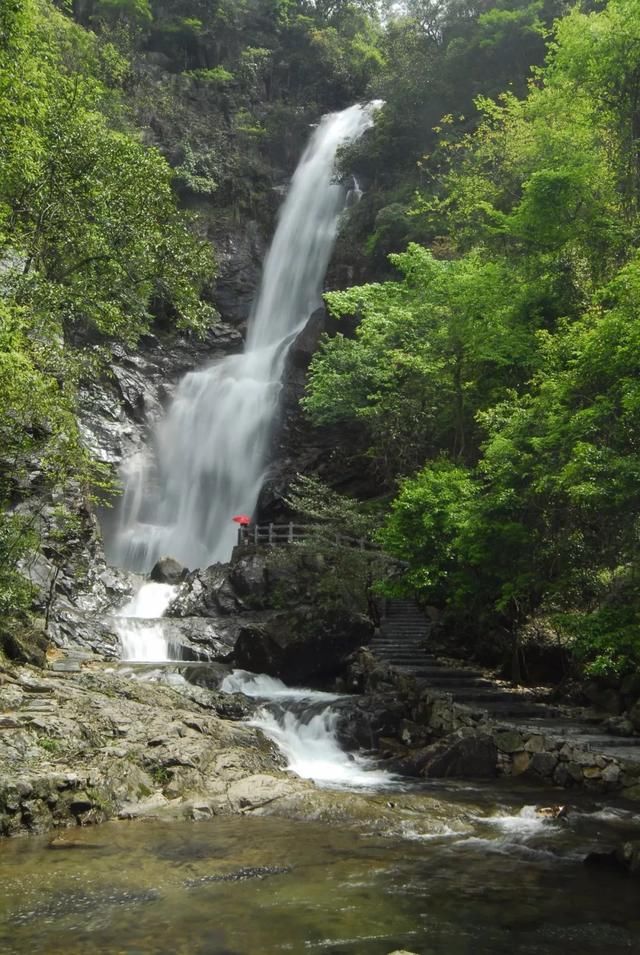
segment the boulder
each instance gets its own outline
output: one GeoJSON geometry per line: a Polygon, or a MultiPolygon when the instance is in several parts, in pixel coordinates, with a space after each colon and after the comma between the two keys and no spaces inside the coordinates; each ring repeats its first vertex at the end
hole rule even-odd
{"type": "Polygon", "coordinates": [[[402,762],[399,768],[408,774],[436,778],[494,778],[497,774],[498,751],[493,738],[484,734],[473,734],[458,739],[446,738],[418,751],[402,762]]]}
{"type": "Polygon", "coordinates": [[[151,580],[155,582],[176,585],[182,582],[188,572],[186,568],[176,560],[168,555],[159,559],[153,567],[149,575],[151,580]]]}
{"type": "Polygon", "coordinates": [[[634,840],[621,844],[608,852],[591,852],[584,859],[585,865],[608,869],[612,869],[636,877],[640,877],[640,840],[634,840]]]}
{"type": "Polygon", "coordinates": [[[46,658],[46,652],[49,642],[45,632],[26,622],[4,620],[0,625],[0,647],[9,659],[24,663],[29,663],[39,667],[44,667],[46,658]]]}
{"type": "Polygon", "coordinates": [[[215,617],[235,614],[242,608],[229,579],[229,564],[217,564],[187,574],[183,588],[166,612],[168,617],[215,617]]]}
{"type": "Polygon", "coordinates": [[[341,671],[347,658],[355,648],[370,640],[373,630],[372,622],[364,615],[340,609],[298,608],[291,611],[274,612],[261,622],[249,623],[241,627],[234,651],[233,663],[240,668],[277,677],[288,683],[301,683],[334,677],[341,671]]]}

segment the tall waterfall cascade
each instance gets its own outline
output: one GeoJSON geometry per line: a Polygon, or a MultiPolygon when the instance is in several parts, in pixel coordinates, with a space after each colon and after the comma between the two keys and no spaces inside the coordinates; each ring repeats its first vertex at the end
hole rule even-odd
{"type": "Polygon", "coordinates": [[[245,350],[183,377],[166,417],[159,423],[149,447],[126,461],[122,471],[124,491],[119,514],[119,525],[110,547],[115,564],[146,573],[161,556],[170,555],[192,569],[229,558],[237,533],[231,518],[239,512],[253,515],[266,474],[268,447],[277,412],[282,376],[289,347],[320,303],[322,283],[334,245],[341,213],[347,200],[347,189],[333,179],[337,149],[357,139],[372,125],[378,103],[370,103],[325,116],[312,135],[294,175],[263,270],[259,292],[251,314],[245,350]]]}

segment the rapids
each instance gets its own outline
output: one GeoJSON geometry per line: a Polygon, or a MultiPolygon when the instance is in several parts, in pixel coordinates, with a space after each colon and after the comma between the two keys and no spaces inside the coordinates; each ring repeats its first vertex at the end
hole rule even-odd
{"type": "Polygon", "coordinates": [[[359,789],[393,788],[400,780],[376,766],[373,760],[360,753],[349,754],[341,747],[338,736],[338,723],[341,715],[335,705],[342,701],[348,706],[349,698],[320,691],[290,688],[278,679],[236,670],[222,682],[221,689],[226,692],[240,692],[260,700],[264,705],[249,723],[262,730],[278,747],[287,761],[288,769],[299,777],[312,780],[318,785],[330,788],[359,789]]]}

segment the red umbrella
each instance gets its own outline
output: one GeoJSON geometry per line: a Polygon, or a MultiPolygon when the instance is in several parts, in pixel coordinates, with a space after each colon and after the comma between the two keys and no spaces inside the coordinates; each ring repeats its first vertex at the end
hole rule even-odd
{"type": "Polygon", "coordinates": [[[233,516],[232,520],[242,526],[245,527],[251,524],[251,519],[248,515],[242,514],[233,516]]]}

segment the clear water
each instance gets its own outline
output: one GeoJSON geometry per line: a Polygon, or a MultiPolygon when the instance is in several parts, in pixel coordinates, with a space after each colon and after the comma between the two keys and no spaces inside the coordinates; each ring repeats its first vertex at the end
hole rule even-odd
{"type": "Polygon", "coordinates": [[[637,821],[622,813],[590,813],[564,825],[543,822],[526,803],[532,793],[496,793],[463,786],[401,796],[326,793],[308,814],[315,822],[268,817],[218,818],[203,823],[112,823],[95,829],[73,830],[51,837],[5,841],[0,851],[0,950],[7,955],[42,953],[49,955],[263,955],[315,953],[338,955],[386,955],[399,947],[423,955],[564,955],[571,951],[594,955],[640,952],[640,913],[637,882],[582,866],[583,852],[637,826],[637,821]]]}

